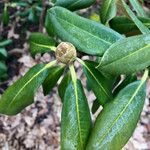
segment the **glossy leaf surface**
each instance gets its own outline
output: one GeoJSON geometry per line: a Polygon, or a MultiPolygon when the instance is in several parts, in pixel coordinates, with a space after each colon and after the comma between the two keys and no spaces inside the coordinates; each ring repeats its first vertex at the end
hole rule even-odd
{"type": "Polygon", "coordinates": [[[10,17],[9,19],[9,17],[8,8],[6,4],[5,5],[2,16],[2,21],[4,26],[7,26],[9,22],[10,17]]]}
{"type": "Polygon", "coordinates": [[[63,102],[66,91],[67,88],[71,80],[71,76],[69,72],[64,76],[64,77],[59,85],[58,90],[59,95],[62,101],[63,102]]]}
{"type": "Polygon", "coordinates": [[[116,0],[103,0],[102,7],[101,5],[100,11],[100,15],[101,21],[104,25],[105,24],[114,17],[116,16],[117,11],[116,4],[116,0]]]}
{"type": "Polygon", "coordinates": [[[105,26],[101,24],[88,19],[86,19],[77,15],[76,14],[71,12],[64,8],[58,7],[54,7],[50,9],[49,9],[47,13],[47,28],[50,24],[50,28],[55,31],[55,32],[63,41],[67,41],[73,44],[77,49],[78,50],[85,53],[93,55],[102,55],[112,44],[113,43],[123,38],[121,35],[105,26]]]}
{"type": "Polygon", "coordinates": [[[102,111],[98,116],[88,143],[87,148],[86,150],[109,150],[107,149],[119,150],[123,148],[126,143],[132,135],[135,128],[140,117],[141,112],[143,108],[144,102],[146,95],[145,87],[146,89],[145,82],[142,82],[138,81],[133,83],[132,83],[119,92],[119,93],[115,99],[111,102],[105,105],[105,106],[102,111]]]}
{"type": "Polygon", "coordinates": [[[63,105],[62,113],[61,130],[61,149],[64,150],[84,150],[87,142],[91,127],[91,120],[90,113],[86,97],[84,93],[83,88],[80,81],[79,80],[75,80],[77,81],[70,82],[69,86],[68,86],[66,91],[64,100],[63,105]]]}
{"type": "Polygon", "coordinates": [[[0,47],[4,47],[12,43],[12,40],[8,39],[6,40],[0,41],[0,47]]]}
{"type": "Polygon", "coordinates": [[[128,74],[136,72],[145,68],[149,66],[150,64],[150,34],[146,34],[148,35],[143,35],[130,37],[123,40],[119,42],[117,42],[110,47],[103,56],[103,57],[98,67],[99,70],[112,74],[128,74]]]}
{"type": "MultiPolygon", "coordinates": [[[[133,21],[128,18],[129,17],[122,16],[120,17],[116,17],[112,19],[109,23],[110,27],[116,31],[122,34],[133,35],[131,34],[136,34],[140,33],[140,32],[138,28],[133,21]]],[[[138,18],[146,27],[150,29],[150,20],[149,18],[145,18],[139,17],[138,18]]]]}
{"type": "Polygon", "coordinates": [[[88,7],[93,4],[96,0],[56,0],[55,5],[57,6],[61,6],[66,8],[70,10],[76,10],[88,7]]]}
{"type": "Polygon", "coordinates": [[[94,68],[96,67],[98,63],[96,63],[92,61],[84,61],[84,62],[80,60],[79,60],[82,64],[84,67],[84,72],[90,85],[90,86],[98,100],[100,104],[104,105],[107,102],[112,99],[112,91],[113,79],[109,79],[105,77],[96,69],[94,68]]]}
{"type": "Polygon", "coordinates": [[[41,33],[32,33],[30,36],[29,40],[30,48],[30,52],[32,55],[33,56],[34,56],[38,53],[44,53],[52,51],[50,50],[54,51],[55,47],[55,43],[53,39],[50,37],[41,33]]]}
{"type": "Polygon", "coordinates": [[[147,34],[150,33],[150,30],[143,24],[142,23],[135,15],[131,10],[124,0],[121,0],[121,2],[126,11],[128,15],[133,21],[139,29],[143,34],[147,34]]]}
{"type": "Polygon", "coordinates": [[[41,64],[35,66],[27,72],[27,74],[20,79],[7,89],[0,99],[0,113],[8,115],[15,115],[18,113],[27,106],[33,103],[34,95],[39,86],[41,85],[44,80],[47,76],[49,72],[49,67],[50,67],[55,64],[55,61],[47,65],[41,64]]]}
{"type": "Polygon", "coordinates": [[[137,13],[138,16],[144,17],[148,17],[141,5],[139,1],[140,0],[129,0],[134,9],[137,13]]]}
{"type": "Polygon", "coordinates": [[[7,50],[6,52],[5,48],[0,48],[0,60],[1,60],[7,57],[7,50]]]}
{"type": "Polygon", "coordinates": [[[50,94],[49,93],[56,84],[59,79],[63,73],[64,69],[64,65],[61,66],[55,66],[51,68],[50,67],[50,71],[48,75],[43,83],[43,87],[44,95],[50,94]]]}

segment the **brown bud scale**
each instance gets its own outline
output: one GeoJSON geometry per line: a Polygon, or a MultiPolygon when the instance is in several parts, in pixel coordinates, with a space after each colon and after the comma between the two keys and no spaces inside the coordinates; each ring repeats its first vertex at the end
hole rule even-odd
{"type": "Polygon", "coordinates": [[[74,61],[76,57],[76,49],[71,43],[67,42],[63,42],[59,44],[56,49],[55,56],[56,54],[56,59],[60,62],[65,63],[63,64],[68,64],[74,61]]]}

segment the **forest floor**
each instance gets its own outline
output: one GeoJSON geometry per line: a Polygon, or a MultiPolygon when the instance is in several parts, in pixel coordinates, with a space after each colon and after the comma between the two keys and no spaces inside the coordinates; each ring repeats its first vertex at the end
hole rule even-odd
{"type": "MultiPolygon", "coordinates": [[[[42,88],[40,88],[36,94],[35,103],[28,107],[16,116],[10,117],[0,115],[0,150],[60,150],[60,126],[61,112],[62,104],[57,92],[57,88],[56,86],[49,95],[45,97],[42,92],[42,88]]],[[[7,47],[9,57],[7,61],[8,69],[8,73],[9,77],[7,81],[0,85],[0,94],[2,94],[7,87],[13,83],[27,72],[31,67],[40,62],[46,63],[52,60],[53,56],[47,53],[42,56],[38,54],[34,60],[30,55],[29,50],[28,39],[31,31],[32,32],[38,31],[38,26],[34,24],[28,24],[27,22],[23,21],[16,17],[11,19],[13,20],[8,27],[0,27],[1,35],[4,39],[13,39],[13,44],[7,47]]],[[[124,150],[150,150],[150,79],[147,83],[147,96],[141,118],[133,135],[130,140],[125,147],[124,150]]],[[[82,79],[82,82],[85,87],[86,79],[82,74],[82,70],[78,63],[75,63],[76,67],[78,67],[78,77],[82,79]]],[[[89,101],[90,106],[95,97],[91,92],[85,91],[89,101]]],[[[149,10],[150,6],[149,0],[146,3],[146,9],[149,10]]],[[[93,121],[97,115],[97,114],[93,115],[93,121]]]]}

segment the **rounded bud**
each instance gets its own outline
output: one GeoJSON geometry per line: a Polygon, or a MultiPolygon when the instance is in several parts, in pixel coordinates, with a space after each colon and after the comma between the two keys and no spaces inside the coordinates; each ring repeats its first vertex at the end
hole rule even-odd
{"type": "Polygon", "coordinates": [[[74,61],[76,57],[76,49],[71,43],[67,42],[64,42],[60,43],[57,47],[55,52],[56,58],[57,60],[65,64],[66,64],[70,63],[74,61]]]}

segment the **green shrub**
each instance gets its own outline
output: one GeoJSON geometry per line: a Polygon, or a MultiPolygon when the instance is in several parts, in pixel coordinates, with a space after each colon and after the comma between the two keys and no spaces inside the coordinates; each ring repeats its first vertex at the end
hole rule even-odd
{"type": "Polygon", "coordinates": [[[132,135],[140,116],[144,103],[146,95],[146,80],[148,76],[148,69],[146,69],[150,64],[150,30],[148,29],[150,22],[138,1],[130,1],[138,15],[138,17],[136,17],[127,4],[122,0],[118,1],[114,0],[104,0],[100,11],[101,23],[84,18],[71,11],[90,6],[95,0],[84,0],[80,1],[72,0],[55,0],[52,8],[47,11],[45,26],[47,30],[48,36],[41,33],[32,33],[29,40],[30,44],[30,51],[33,57],[38,53],[55,52],[56,58],[57,59],[47,64],[39,64],[30,69],[24,76],[11,86],[10,86],[2,96],[0,102],[0,113],[7,115],[15,115],[21,112],[26,107],[34,102],[34,95],[41,84],[45,95],[49,94],[52,89],[62,75],[64,76],[58,88],[58,91],[63,103],[61,123],[61,150],[121,150],[132,135]],[[93,102],[92,111],[94,114],[101,105],[103,109],[98,116],[94,125],[91,120],[91,115],[86,96],[81,81],[77,78],[74,65],[74,61],[78,61],[83,67],[83,71],[87,79],[88,89],[93,91],[97,99],[93,102]],[[86,60],[82,60],[82,58],[78,57],[81,52],[84,55],[89,55],[97,58],[98,61],[86,60]],[[126,17],[122,16],[116,18],[117,10],[118,6],[120,11],[121,9],[126,17]],[[145,70],[141,80],[137,80],[136,72],[143,73],[143,70],[145,70]],[[136,30],[138,32],[133,35],[132,31],[136,30]],[[125,35],[129,36],[129,32],[131,37],[126,37],[125,35]],[[60,44],[56,44],[61,40],[60,44]],[[137,18],[142,17],[142,19],[137,18]]]}

